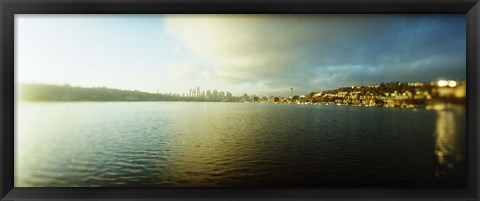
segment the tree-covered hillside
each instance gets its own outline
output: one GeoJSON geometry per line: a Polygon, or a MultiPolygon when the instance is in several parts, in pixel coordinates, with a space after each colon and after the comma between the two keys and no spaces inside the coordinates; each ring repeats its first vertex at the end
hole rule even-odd
{"type": "Polygon", "coordinates": [[[176,97],[160,94],[155,94],[138,91],[120,90],[101,87],[97,88],[90,88],[74,87],[67,85],[60,86],[56,85],[38,84],[21,84],[19,87],[19,99],[25,101],[174,101],[176,97]]]}

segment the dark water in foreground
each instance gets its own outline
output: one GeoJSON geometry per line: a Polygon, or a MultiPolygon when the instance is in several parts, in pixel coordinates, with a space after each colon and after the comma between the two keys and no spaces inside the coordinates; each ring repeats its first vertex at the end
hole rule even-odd
{"type": "Polygon", "coordinates": [[[391,108],[377,108],[337,106],[256,104],[232,103],[177,103],[157,102],[111,103],[21,103],[17,108],[17,116],[15,168],[15,187],[90,186],[270,186],[386,186],[419,187],[464,187],[466,180],[465,144],[466,124],[465,111],[451,110],[438,111],[391,108]]]}

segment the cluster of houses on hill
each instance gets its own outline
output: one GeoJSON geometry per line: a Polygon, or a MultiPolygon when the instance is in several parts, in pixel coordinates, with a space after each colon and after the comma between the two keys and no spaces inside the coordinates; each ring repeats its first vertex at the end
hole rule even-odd
{"type": "Polygon", "coordinates": [[[328,105],[332,104],[337,105],[370,106],[383,107],[392,107],[423,108],[437,105],[454,104],[465,104],[466,98],[466,81],[442,80],[436,82],[425,82],[403,83],[395,82],[385,83],[381,83],[369,86],[359,86],[343,87],[335,90],[331,90],[320,92],[312,92],[305,95],[294,95],[287,97],[279,97],[261,98],[254,96],[242,99],[243,102],[278,103],[295,104],[319,104],[328,105]]]}

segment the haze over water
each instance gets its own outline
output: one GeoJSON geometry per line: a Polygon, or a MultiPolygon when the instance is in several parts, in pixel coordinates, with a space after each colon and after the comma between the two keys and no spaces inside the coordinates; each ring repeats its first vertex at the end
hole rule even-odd
{"type": "Polygon", "coordinates": [[[465,147],[466,140],[465,111],[460,109],[436,110],[343,106],[268,104],[173,102],[22,102],[17,107],[15,149],[15,187],[89,186],[155,186],[159,187],[236,186],[380,186],[413,187],[465,187],[466,177],[465,147]]]}

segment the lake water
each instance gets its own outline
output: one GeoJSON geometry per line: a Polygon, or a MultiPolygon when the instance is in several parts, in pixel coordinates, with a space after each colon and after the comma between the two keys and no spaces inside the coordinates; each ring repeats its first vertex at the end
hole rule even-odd
{"type": "Polygon", "coordinates": [[[390,108],[336,106],[235,103],[157,102],[92,102],[58,103],[20,103],[17,107],[15,145],[15,187],[89,186],[141,186],[175,187],[220,186],[383,186],[408,187],[466,187],[466,163],[465,158],[466,136],[466,113],[462,110],[422,110],[390,108]]]}

